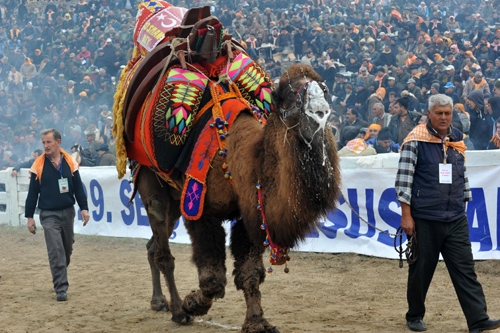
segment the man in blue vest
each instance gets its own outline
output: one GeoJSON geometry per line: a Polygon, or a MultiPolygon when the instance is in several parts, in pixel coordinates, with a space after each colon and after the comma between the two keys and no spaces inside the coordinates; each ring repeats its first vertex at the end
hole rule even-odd
{"type": "Polygon", "coordinates": [[[464,162],[466,146],[463,141],[463,133],[451,126],[453,111],[453,103],[451,98],[441,93],[429,97],[428,123],[416,126],[403,142],[395,186],[398,199],[402,208],[401,227],[409,237],[414,236],[416,240],[416,261],[409,266],[407,294],[408,310],[406,317],[408,328],[413,331],[425,331],[426,327],[423,321],[425,313],[425,298],[441,253],[445,262],[469,328],[469,332],[475,333],[500,327],[500,320],[491,320],[486,311],[486,301],[481,284],[477,281],[469,236],[469,228],[464,203],[472,199],[464,162]]]}

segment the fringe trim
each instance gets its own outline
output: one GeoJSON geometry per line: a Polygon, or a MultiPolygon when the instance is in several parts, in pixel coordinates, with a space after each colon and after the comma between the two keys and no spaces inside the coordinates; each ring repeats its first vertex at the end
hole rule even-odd
{"type": "Polygon", "coordinates": [[[126,91],[125,83],[130,72],[133,67],[140,58],[140,54],[128,62],[127,66],[123,70],[118,81],[114,98],[115,102],[113,106],[114,124],[112,132],[113,135],[116,139],[116,168],[120,179],[126,174],[127,156],[124,134],[124,121],[123,117],[125,110],[123,110],[124,106],[126,91]]]}

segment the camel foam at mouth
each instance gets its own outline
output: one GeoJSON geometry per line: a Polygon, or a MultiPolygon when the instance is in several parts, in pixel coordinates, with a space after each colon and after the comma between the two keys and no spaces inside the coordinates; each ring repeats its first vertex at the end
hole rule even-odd
{"type": "Polygon", "coordinates": [[[305,107],[305,111],[308,117],[309,117],[318,123],[320,129],[324,129],[326,125],[328,117],[330,110],[329,106],[324,97],[324,92],[316,81],[313,81],[308,84],[307,91],[307,101],[305,107]]]}

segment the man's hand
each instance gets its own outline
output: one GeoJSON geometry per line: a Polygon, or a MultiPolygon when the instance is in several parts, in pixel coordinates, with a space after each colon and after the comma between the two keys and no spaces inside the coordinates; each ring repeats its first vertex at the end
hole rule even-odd
{"type": "Polygon", "coordinates": [[[401,202],[402,212],[401,224],[401,228],[404,230],[408,237],[412,235],[415,228],[415,223],[413,217],[411,216],[411,212],[410,205],[409,205],[405,203],[401,202]]]}
{"type": "Polygon", "coordinates": [[[13,177],[16,177],[17,175],[17,170],[13,169],[11,173],[12,178],[13,177]]]}
{"type": "Polygon", "coordinates": [[[30,233],[31,232],[32,234],[36,234],[36,224],[33,218],[28,218],[27,223],[27,227],[30,233]]]}
{"type": "Polygon", "coordinates": [[[88,211],[86,210],[82,210],[81,213],[81,217],[83,222],[83,226],[87,226],[86,225],[90,219],[90,216],[88,211]]]}

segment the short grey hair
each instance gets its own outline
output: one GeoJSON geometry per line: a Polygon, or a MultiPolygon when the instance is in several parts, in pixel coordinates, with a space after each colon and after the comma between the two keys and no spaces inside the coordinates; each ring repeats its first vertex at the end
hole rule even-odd
{"type": "Polygon", "coordinates": [[[61,139],[62,137],[60,132],[53,128],[49,128],[51,129],[46,129],[41,131],[41,136],[44,136],[48,134],[52,133],[54,138],[56,141],[61,139]]]}
{"type": "Polygon", "coordinates": [[[385,113],[385,107],[383,103],[376,103],[372,106],[375,107],[375,106],[380,107],[385,113]]]}
{"type": "Polygon", "coordinates": [[[453,102],[452,98],[444,94],[438,94],[430,96],[429,101],[429,110],[431,110],[432,111],[435,106],[443,106],[450,105],[453,109],[453,102]]]}

